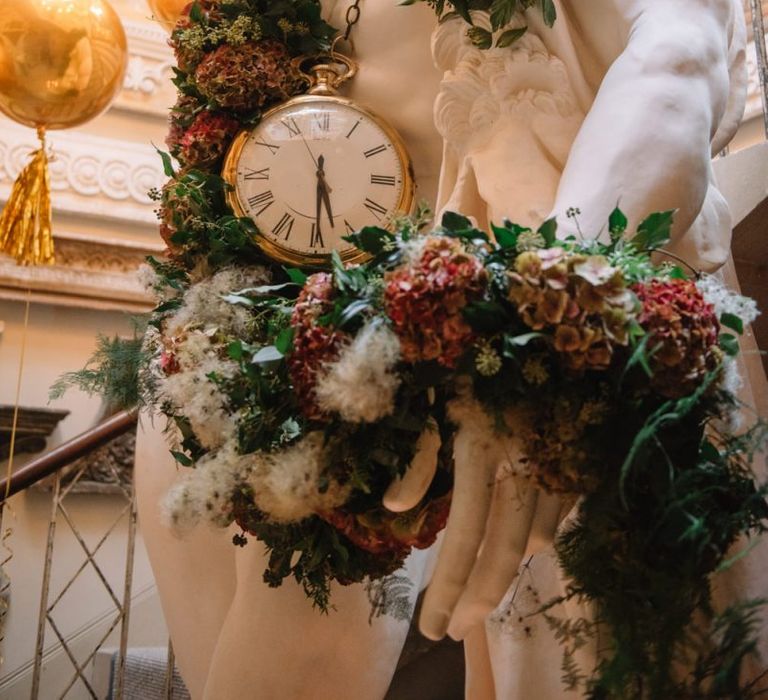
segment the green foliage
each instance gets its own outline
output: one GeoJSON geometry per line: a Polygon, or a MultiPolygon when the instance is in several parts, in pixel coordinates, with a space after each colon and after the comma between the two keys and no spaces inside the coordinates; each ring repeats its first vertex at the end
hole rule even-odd
{"type": "Polygon", "coordinates": [[[146,326],[146,319],[136,319],[134,335],[129,338],[97,336],[96,349],[82,370],[66,373],[59,378],[50,389],[49,396],[50,400],[59,400],[70,388],[76,388],[91,395],[96,394],[101,395],[111,408],[118,409],[132,409],[142,407],[146,403],[148,387],[142,389],[139,379],[152,357],[143,348],[143,333],[146,326]]]}
{"type": "MultiPolygon", "coordinates": [[[[724,435],[716,431],[717,401],[711,393],[699,395],[694,404],[665,410],[668,420],[664,425],[656,424],[642,456],[635,452],[631,477],[622,485],[617,476],[608,475],[582,501],[576,521],[560,536],[555,546],[562,567],[573,582],[568,598],[585,598],[593,603],[596,613],[592,635],[599,625],[608,625],[612,634],[611,643],[591,678],[578,680],[590,698],[752,698],[738,680],[740,665],[754,650],[754,604],[729,609],[722,617],[711,620],[709,576],[721,567],[729,550],[739,536],[763,532],[768,524],[766,489],[755,486],[749,464],[754,454],[765,446],[766,426],[760,422],[741,436],[724,435]],[[695,662],[691,676],[681,679],[673,672],[676,659],[694,654],[695,662]],[[696,611],[710,615],[710,622],[703,627],[692,626],[696,611]],[[698,694],[712,682],[712,694],[698,694]],[[706,426],[714,441],[702,438],[706,426]]],[[[612,449],[620,456],[630,447],[625,440],[638,432],[637,417],[647,412],[627,405],[624,427],[614,430],[612,449]]]]}
{"type": "Polygon", "coordinates": [[[460,18],[470,25],[466,33],[474,45],[481,49],[488,49],[492,47],[505,48],[514,44],[527,32],[528,26],[508,28],[499,35],[494,44],[493,35],[508,26],[516,14],[536,6],[542,13],[546,26],[553,27],[557,17],[554,0],[404,0],[401,5],[411,5],[417,2],[427,2],[435,11],[440,21],[446,21],[456,17],[460,18]],[[471,11],[485,11],[490,14],[491,31],[474,25],[471,11]]]}

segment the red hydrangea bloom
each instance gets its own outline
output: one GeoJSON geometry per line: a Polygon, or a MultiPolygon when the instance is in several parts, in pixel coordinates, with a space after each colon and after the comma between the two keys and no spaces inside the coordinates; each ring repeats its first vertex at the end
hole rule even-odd
{"type": "Polygon", "coordinates": [[[659,393],[670,398],[678,398],[694,391],[706,374],[716,369],[722,358],[717,344],[720,326],[713,306],[706,301],[694,282],[689,280],[673,279],[669,280],[656,280],[636,285],[633,290],[643,305],[639,322],[651,336],[648,348],[653,351],[651,365],[654,373],[652,384],[659,393]]]}
{"type": "Polygon", "coordinates": [[[160,357],[160,367],[164,374],[168,375],[177,374],[180,370],[180,365],[175,355],[171,352],[167,350],[162,350],[160,357]]]}
{"type": "Polygon", "coordinates": [[[229,143],[239,128],[239,123],[234,119],[224,114],[211,112],[206,110],[200,113],[194,120],[181,139],[178,157],[185,167],[194,167],[209,168],[215,166],[223,157],[229,143]]]}
{"type": "Polygon", "coordinates": [[[195,71],[194,77],[196,85],[205,98],[223,108],[239,111],[252,111],[266,104],[284,100],[296,93],[299,82],[291,63],[291,56],[284,44],[274,40],[266,40],[258,42],[249,41],[235,47],[228,44],[223,44],[205,56],[195,71]]]}
{"type": "Polygon", "coordinates": [[[169,112],[168,131],[165,142],[174,157],[178,157],[181,147],[181,142],[187,129],[195,119],[195,114],[200,111],[201,107],[200,103],[196,98],[186,95],[180,95],[176,103],[169,112]]]}
{"type": "Polygon", "coordinates": [[[291,325],[295,331],[293,348],[288,360],[288,367],[294,390],[299,397],[302,410],[308,418],[315,420],[324,420],[325,416],[316,404],[315,389],[318,372],[324,364],[338,359],[341,347],[348,335],[327,326],[318,325],[317,321],[319,317],[331,311],[333,304],[332,299],[334,292],[331,275],[327,273],[316,273],[308,278],[297,300],[291,319],[291,325]]]}
{"type": "Polygon", "coordinates": [[[388,553],[406,556],[412,548],[425,549],[434,543],[440,531],[445,527],[450,509],[451,493],[444,496],[431,500],[405,513],[396,514],[381,508],[360,513],[350,513],[341,508],[319,514],[321,518],[330,524],[361,549],[374,554],[388,553]]]}
{"type": "Polygon", "coordinates": [[[459,240],[443,237],[429,237],[416,260],[389,273],[385,278],[385,309],[401,342],[403,358],[409,362],[436,360],[443,365],[452,369],[474,338],[474,334],[461,312],[467,304],[482,298],[487,282],[487,275],[479,260],[466,252],[459,240]]]}

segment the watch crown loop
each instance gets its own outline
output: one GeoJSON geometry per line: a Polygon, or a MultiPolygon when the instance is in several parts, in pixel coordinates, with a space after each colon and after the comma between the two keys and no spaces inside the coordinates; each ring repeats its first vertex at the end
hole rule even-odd
{"type": "Polygon", "coordinates": [[[345,82],[351,79],[357,72],[357,64],[345,56],[336,52],[300,57],[292,61],[295,70],[309,84],[308,94],[328,96],[337,94],[338,88],[345,82]]]}

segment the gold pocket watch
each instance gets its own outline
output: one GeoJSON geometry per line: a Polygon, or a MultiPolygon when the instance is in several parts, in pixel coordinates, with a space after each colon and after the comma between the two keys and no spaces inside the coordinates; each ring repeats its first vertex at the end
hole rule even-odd
{"type": "Polygon", "coordinates": [[[227,200],[237,215],[251,218],[259,230],[258,243],[267,255],[283,263],[311,267],[328,267],[332,251],[337,251],[345,262],[357,262],[365,259],[365,255],[342,238],[366,225],[388,226],[393,216],[410,213],[414,197],[414,181],[411,162],[402,140],[393,127],[374,113],[337,93],[337,88],[357,72],[355,62],[332,51],[330,55],[316,59],[298,59],[294,64],[310,85],[308,94],[291,99],[266,112],[257,126],[244,129],[235,137],[224,162],[223,177],[231,186],[227,200]],[[309,61],[314,62],[308,73],[301,69],[309,61]]]}

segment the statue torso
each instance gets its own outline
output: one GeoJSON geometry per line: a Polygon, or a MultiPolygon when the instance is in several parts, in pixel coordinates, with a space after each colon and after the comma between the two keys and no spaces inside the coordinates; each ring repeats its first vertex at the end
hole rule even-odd
{"type": "MultiPolygon", "coordinates": [[[[435,204],[443,153],[441,135],[434,125],[433,109],[440,87],[444,66],[436,68],[431,51],[430,39],[437,25],[433,11],[425,3],[403,8],[396,0],[362,0],[361,17],[352,34],[360,67],[359,75],[343,89],[344,94],[360,102],[390,121],[403,136],[413,160],[418,188],[417,197],[435,204]]],[[[588,3],[578,0],[557,0],[559,19],[553,30],[544,26],[538,8],[528,10],[529,36],[539,39],[549,52],[562,57],[582,111],[586,111],[606,70],[621,50],[625,38],[622,0],[592,0],[588,3]]],[[[324,16],[333,26],[345,27],[345,14],[353,0],[322,0],[324,16]]]]}

